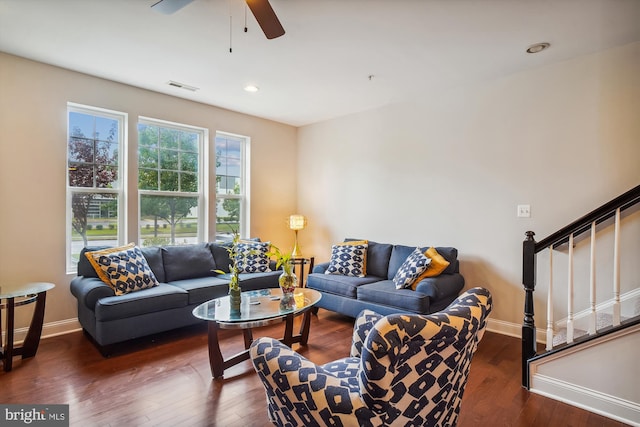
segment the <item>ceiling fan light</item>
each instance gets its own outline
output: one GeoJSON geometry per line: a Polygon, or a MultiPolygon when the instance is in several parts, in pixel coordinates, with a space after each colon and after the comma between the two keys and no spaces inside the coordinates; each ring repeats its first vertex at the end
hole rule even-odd
{"type": "Polygon", "coordinates": [[[258,87],[254,85],[249,84],[244,87],[244,90],[247,92],[254,93],[259,91],[259,87],[258,87]]]}

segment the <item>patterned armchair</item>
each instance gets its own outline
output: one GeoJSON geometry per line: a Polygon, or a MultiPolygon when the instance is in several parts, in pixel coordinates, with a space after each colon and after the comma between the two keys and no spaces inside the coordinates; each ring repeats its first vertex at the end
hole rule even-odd
{"type": "Polygon", "coordinates": [[[274,424],[281,426],[383,426],[390,425],[413,426],[455,426],[472,358],[485,330],[492,303],[490,292],[482,288],[474,288],[465,292],[443,311],[429,315],[395,315],[383,316],[365,309],[356,320],[350,357],[318,366],[273,338],[260,338],[251,345],[250,353],[253,364],[266,389],[269,417],[274,424]]]}

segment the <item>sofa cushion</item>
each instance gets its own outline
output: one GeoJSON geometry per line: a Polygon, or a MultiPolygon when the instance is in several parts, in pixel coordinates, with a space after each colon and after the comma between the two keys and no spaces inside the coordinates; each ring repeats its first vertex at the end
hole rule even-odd
{"type": "Polygon", "coordinates": [[[236,259],[236,265],[240,273],[261,273],[271,271],[269,264],[270,260],[268,254],[271,246],[269,242],[241,241],[236,246],[236,250],[237,254],[236,259]]]}
{"type": "Polygon", "coordinates": [[[401,311],[407,311],[424,314],[429,313],[430,303],[430,299],[427,295],[407,289],[396,289],[393,280],[382,280],[377,282],[358,287],[357,292],[357,299],[360,301],[398,308],[401,311]]]}
{"type": "Polygon", "coordinates": [[[212,254],[214,261],[216,265],[216,269],[221,270],[225,272],[230,272],[229,267],[231,263],[230,256],[228,252],[228,245],[223,243],[222,244],[214,243],[209,243],[208,245],[212,254]]]}
{"type": "Polygon", "coordinates": [[[217,268],[212,253],[206,243],[162,247],[162,253],[166,282],[171,282],[185,279],[209,276],[214,276],[213,270],[217,268]]]}
{"type": "Polygon", "coordinates": [[[152,313],[174,308],[185,307],[188,302],[188,296],[187,292],[177,287],[162,283],[155,287],[124,295],[101,298],[96,304],[95,309],[96,321],[107,321],[137,316],[143,314],[152,313]]]}
{"type": "Polygon", "coordinates": [[[89,246],[82,249],[80,253],[78,262],[77,267],[77,275],[89,278],[91,277],[95,278],[99,278],[98,274],[93,266],[85,254],[88,252],[93,252],[111,248],[114,246],[89,246]]]}
{"type": "Polygon", "coordinates": [[[90,261],[101,280],[105,283],[113,288],[116,295],[118,296],[145,289],[157,286],[158,282],[140,249],[132,243],[125,246],[100,250],[98,251],[85,252],[86,258],[90,261]]]}
{"type": "Polygon", "coordinates": [[[179,288],[187,292],[188,292],[188,305],[203,303],[212,299],[224,296],[228,294],[228,288],[229,280],[220,276],[216,277],[201,277],[169,282],[168,284],[179,288]]]}
{"type": "Polygon", "coordinates": [[[366,258],[367,244],[357,244],[353,245],[333,245],[330,262],[325,274],[334,274],[357,277],[364,277],[366,273],[365,270],[365,262],[366,258]]]}
{"type": "Polygon", "coordinates": [[[443,274],[452,274],[458,272],[458,263],[457,259],[458,255],[458,250],[453,247],[435,247],[438,253],[443,257],[450,263],[448,267],[443,271],[443,274]]]}
{"type": "Polygon", "coordinates": [[[239,283],[243,292],[248,291],[269,288],[278,288],[278,279],[282,272],[283,271],[277,270],[278,271],[273,271],[258,273],[243,273],[239,274],[239,283]]]}
{"type": "Polygon", "coordinates": [[[154,246],[148,247],[140,247],[141,251],[154,274],[159,282],[166,282],[162,256],[162,252],[160,247],[154,246]]]}
{"type": "Polygon", "coordinates": [[[337,275],[332,275],[313,273],[308,276],[307,281],[307,286],[318,291],[331,293],[355,299],[356,297],[358,287],[362,285],[374,282],[381,280],[381,278],[373,276],[360,277],[356,277],[337,275]]]}
{"type": "MultiPolygon", "coordinates": [[[[366,274],[381,277],[386,277],[388,272],[389,262],[393,245],[384,243],[380,243],[368,240],[368,245],[366,259],[366,274]]],[[[363,239],[358,239],[346,238],[345,242],[362,240],[363,239]]]]}
{"type": "Polygon", "coordinates": [[[413,252],[416,247],[414,246],[394,245],[391,253],[387,275],[387,279],[392,280],[400,267],[409,256],[413,252]]]}
{"type": "Polygon", "coordinates": [[[430,264],[431,260],[424,255],[420,248],[415,248],[415,250],[410,254],[397,271],[393,279],[396,289],[400,289],[410,287],[419,275],[420,276],[430,264]]]}

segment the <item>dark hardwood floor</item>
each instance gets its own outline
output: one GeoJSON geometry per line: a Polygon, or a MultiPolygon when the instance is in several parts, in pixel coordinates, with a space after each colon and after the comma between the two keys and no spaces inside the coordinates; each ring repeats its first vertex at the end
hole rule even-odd
{"type": "MultiPolygon", "coordinates": [[[[0,403],[69,404],[71,426],[269,426],[263,388],[249,360],[227,370],[224,379],[212,380],[208,362],[206,324],[131,342],[105,359],[81,332],[43,339],[36,358],[24,360],[15,357],[13,372],[0,372],[0,403]]],[[[625,424],[525,391],[520,385],[520,339],[487,332],[474,358],[463,401],[459,423],[459,427],[513,426],[621,426],[625,424]]],[[[306,348],[295,344],[294,348],[316,363],[324,363],[349,355],[353,320],[321,309],[317,317],[313,316],[309,344],[306,348]]],[[[221,348],[225,357],[234,354],[244,348],[240,331],[221,330],[221,348]]],[[[275,325],[256,330],[253,336],[281,336],[285,325],[275,325]]]]}

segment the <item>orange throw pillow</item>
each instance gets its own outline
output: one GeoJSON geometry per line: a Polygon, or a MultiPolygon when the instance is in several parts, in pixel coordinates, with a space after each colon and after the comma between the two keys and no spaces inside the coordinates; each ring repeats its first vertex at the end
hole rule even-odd
{"type": "Polygon", "coordinates": [[[434,247],[430,247],[425,253],[426,257],[431,259],[431,262],[425,271],[412,283],[411,288],[413,290],[415,290],[418,283],[423,279],[429,277],[434,277],[439,275],[451,264],[443,257],[438,253],[434,247]]]}

